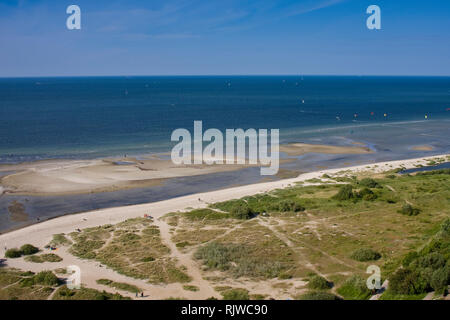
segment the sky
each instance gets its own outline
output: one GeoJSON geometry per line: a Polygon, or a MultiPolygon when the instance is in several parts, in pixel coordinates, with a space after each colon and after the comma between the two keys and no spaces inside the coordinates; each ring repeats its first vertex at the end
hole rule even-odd
{"type": "Polygon", "coordinates": [[[85,0],[0,0],[0,77],[70,76],[157,75],[390,75],[450,75],[450,1],[444,0],[299,0],[295,1],[271,0],[85,0]],[[381,10],[381,30],[369,30],[366,25],[368,5],[378,5],[381,10]],[[81,30],[67,30],[67,7],[74,4],[81,8],[81,30]]]}

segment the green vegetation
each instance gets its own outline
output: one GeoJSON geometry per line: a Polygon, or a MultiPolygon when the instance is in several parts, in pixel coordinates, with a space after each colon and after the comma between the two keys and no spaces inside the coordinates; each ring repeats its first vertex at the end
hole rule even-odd
{"type": "Polygon", "coordinates": [[[117,293],[114,294],[103,291],[102,292],[94,289],[81,287],[81,289],[76,289],[72,290],[67,288],[66,286],[63,286],[57,290],[53,296],[53,300],[130,300],[130,298],[123,296],[117,293]]]}
{"type": "Polygon", "coordinates": [[[232,200],[213,204],[211,207],[230,213],[233,218],[242,219],[246,220],[256,216],[262,213],[275,213],[279,212],[283,213],[292,212],[300,212],[305,210],[305,208],[297,199],[289,197],[280,198],[267,194],[263,195],[258,195],[246,197],[238,200],[232,200]]]}
{"type": "Polygon", "coordinates": [[[371,261],[379,260],[381,258],[381,254],[369,248],[360,248],[353,252],[350,257],[355,260],[360,262],[371,261]]]}
{"type": "Polygon", "coordinates": [[[136,286],[126,283],[119,282],[115,282],[111,280],[107,279],[100,279],[95,281],[99,284],[100,284],[111,287],[116,289],[133,293],[138,293],[142,291],[141,289],[136,286]]]}
{"type": "Polygon", "coordinates": [[[381,186],[377,181],[371,178],[364,178],[358,182],[359,185],[363,187],[370,188],[380,188],[381,186]]]}
{"type": "Polygon", "coordinates": [[[341,300],[339,297],[333,294],[328,292],[318,291],[311,291],[313,292],[308,292],[297,297],[298,300],[341,300]]]}
{"type": "Polygon", "coordinates": [[[24,244],[20,249],[23,255],[31,255],[36,253],[39,252],[39,249],[30,244],[24,244]]]}
{"type": "Polygon", "coordinates": [[[197,286],[191,285],[184,285],[183,288],[184,290],[196,292],[197,291],[199,291],[199,288],[197,286]]]}
{"type": "Polygon", "coordinates": [[[20,250],[16,248],[11,248],[13,249],[8,249],[5,253],[5,257],[8,258],[18,258],[22,256],[22,252],[20,250]]]}
{"type": "Polygon", "coordinates": [[[47,245],[54,247],[63,246],[68,246],[72,244],[72,241],[68,239],[65,235],[66,234],[57,234],[53,235],[52,241],[47,245]]]}
{"type": "Polygon", "coordinates": [[[223,297],[224,300],[250,300],[248,290],[240,288],[234,288],[225,291],[221,293],[223,297]]]}
{"type": "Polygon", "coordinates": [[[402,209],[398,211],[400,213],[409,216],[415,216],[419,214],[420,212],[420,210],[411,206],[410,204],[407,204],[403,205],[402,209]]]}
{"type": "Polygon", "coordinates": [[[406,254],[402,261],[403,268],[396,270],[389,278],[389,291],[395,295],[417,295],[432,291],[444,294],[450,282],[450,218],[446,218],[441,225],[440,229],[436,233],[429,243],[419,251],[413,251],[406,254]]]}
{"type": "Polygon", "coordinates": [[[366,282],[361,276],[354,275],[346,280],[337,290],[337,293],[343,297],[347,300],[365,300],[369,298],[371,294],[370,290],[367,287],[366,282]]]}
{"type": "Polygon", "coordinates": [[[315,290],[326,290],[331,288],[332,286],[332,284],[322,277],[317,275],[315,275],[309,279],[308,286],[308,288],[315,290]]]}
{"type": "Polygon", "coordinates": [[[40,251],[39,250],[39,249],[30,244],[26,244],[22,246],[21,245],[20,249],[15,248],[9,249],[5,252],[5,257],[8,258],[18,258],[24,255],[32,255],[40,251]]]}
{"type": "Polygon", "coordinates": [[[59,262],[63,260],[61,257],[55,254],[51,253],[48,254],[36,255],[34,255],[25,257],[25,261],[37,263],[52,262],[59,262]]]}
{"type": "Polygon", "coordinates": [[[158,227],[152,225],[148,219],[140,218],[136,218],[127,220],[113,226],[109,225],[85,229],[78,233],[72,233],[71,236],[74,242],[70,249],[71,253],[81,258],[88,259],[94,259],[120,273],[134,278],[145,279],[152,283],[163,283],[186,282],[190,282],[190,277],[176,266],[175,260],[169,257],[170,253],[170,249],[162,243],[158,227]]]}
{"type": "Polygon", "coordinates": [[[342,201],[349,200],[355,198],[355,195],[353,191],[353,187],[350,185],[343,185],[339,190],[339,191],[333,198],[337,200],[342,201]]]}
{"type": "MultiPolygon", "coordinates": [[[[262,247],[258,244],[243,244],[227,243],[211,242],[197,250],[193,256],[197,259],[202,260],[204,264],[208,269],[226,271],[236,278],[241,277],[264,278],[274,278],[283,275],[293,265],[292,261],[288,258],[281,259],[284,254],[283,252],[277,252],[278,256],[269,252],[267,247],[262,247]],[[271,259],[267,258],[270,253],[271,259]]],[[[278,250],[275,246],[272,250],[278,250]]]]}
{"type": "Polygon", "coordinates": [[[47,299],[54,290],[54,286],[58,284],[58,279],[51,272],[47,271],[40,273],[36,275],[31,272],[24,272],[19,270],[6,268],[0,268],[0,300],[42,300],[47,299]]]}

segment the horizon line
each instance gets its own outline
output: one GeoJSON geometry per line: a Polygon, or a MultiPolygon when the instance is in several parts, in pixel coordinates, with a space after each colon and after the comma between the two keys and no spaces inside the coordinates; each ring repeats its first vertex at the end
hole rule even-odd
{"type": "Polygon", "coordinates": [[[129,74],[131,75],[47,75],[25,76],[0,76],[0,79],[20,79],[43,78],[105,78],[134,77],[412,77],[450,77],[450,75],[425,75],[427,74],[419,75],[404,75],[400,74],[396,75],[389,75],[364,74],[360,75],[356,74],[166,74],[168,75],[161,74],[135,75],[129,74]]]}

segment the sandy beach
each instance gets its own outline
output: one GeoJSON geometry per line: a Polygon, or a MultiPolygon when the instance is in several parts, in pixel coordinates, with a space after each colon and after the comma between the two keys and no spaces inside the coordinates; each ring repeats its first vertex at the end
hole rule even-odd
{"type": "MultiPolygon", "coordinates": [[[[325,174],[332,175],[338,173],[355,174],[369,171],[373,173],[383,172],[401,167],[407,169],[426,164],[431,159],[429,157],[396,161],[382,162],[365,165],[325,170],[302,174],[295,178],[256,184],[197,194],[146,204],[112,208],[65,216],[60,217],[0,235],[0,255],[4,256],[5,248],[19,247],[25,243],[29,243],[42,248],[51,240],[54,234],[63,233],[67,234],[76,230],[108,224],[114,224],[130,218],[142,217],[146,214],[152,215],[155,219],[155,224],[160,228],[163,238],[170,242],[169,226],[158,219],[170,212],[183,211],[189,208],[203,208],[212,203],[234,199],[265,192],[294,185],[301,182],[303,186],[312,185],[308,180],[322,177],[325,174]]],[[[69,254],[65,248],[61,248],[56,252],[63,258],[64,263],[50,264],[35,264],[27,262],[22,259],[10,259],[3,263],[7,266],[27,270],[38,271],[50,268],[64,267],[70,264],[79,265],[83,271],[83,283],[92,288],[105,289],[96,283],[94,279],[107,278],[117,281],[123,281],[144,287],[150,299],[161,299],[176,296],[181,290],[180,284],[158,285],[151,285],[143,281],[123,276],[110,269],[100,266],[98,262],[89,260],[81,260],[69,254]]],[[[189,272],[193,277],[193,282],[201,288],[201,292],[182,294],[187,298],[201,299],[219,295],[208,287],[202,286],[202,278],[195,263],[191,258],[179,252],[172,243],[168,244],[176,258],[187,267],[189,272]]],[[[433,157],[447,157],[450,155],[442,155],[433,157]]],[[[275,298],[284,298],[282,295],[275,298]]]]}
{"type": "MultiPolygon", "coordinates": [[[[0,182],[5,192],[21,195],[57,195],[80,194],[112,191],[161,185],[167,179],[209,174],[214,173],[234,171],[255,165],[246,164],[240,165],[235,164],[193,165],[174,165],[171,160],[154,157],[146,159],[127,158],[83,160],[52,160],[10,165],[0,165],[0,172],[15,172],[1,178],[0,182]]],[[[369,149],[361,146],[353,147],[297,143],[280,146],[280,151],[285,153],[289,156],[296,156],[308,153],[337,154],[368,154],[373,152],[369,149]]],[[[294,159],[280,159],[280,163],[286,163],[294,159]]]]}

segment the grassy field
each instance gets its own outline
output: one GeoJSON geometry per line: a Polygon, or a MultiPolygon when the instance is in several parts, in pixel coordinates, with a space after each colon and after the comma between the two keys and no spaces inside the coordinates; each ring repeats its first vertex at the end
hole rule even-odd
{"type": "MultiPolygon", "coordinates": [[[[412,175],[401,175],[391,171],[384,174],[362,173],[357,176],[326,177],[337,182],[314,186],[298,186],[211,205],[208,209],[197,210],[170,215],[170,219],[175,222],[172,240],[191,253],[204,265],[205,276],[219,281],[230,278],[259,281],[266,279],[291,280],[306,278],[308,274],[319,274],[331,281],[331,287],[320,290],[334,293],[344,299],[367,299],[371,294],[363,284],[367,278],[366,268],[373,264],[381,267],[382,279],[389,278],[402,264],[402,259],[411,252],[419,250],[434,237],[442,222],[450,216],[450,182],[448,169],[435,172],[412,175]],[[222,231],[224,225],[228,226],[226,233],[222,231]],[[216,275],[221,271],[222,277],[216,275]]],[[[446,265],[450,265],[448,254],[444,258],[446,265]]]]}

